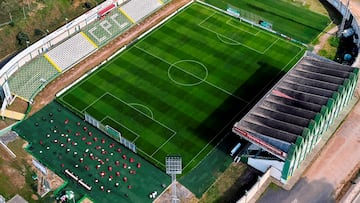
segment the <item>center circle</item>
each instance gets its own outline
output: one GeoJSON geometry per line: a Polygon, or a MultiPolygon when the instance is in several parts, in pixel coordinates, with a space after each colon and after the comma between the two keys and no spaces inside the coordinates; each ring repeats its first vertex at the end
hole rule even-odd
{"type": "Polygon", "coordinates": [[[170,65],[168,69],[168,75],[169,79],[175,83],[175,84],[183,86],[194,86],[199,84],[206,80],[206,79],[208,75],[208,71],[205,65],[198,61],[192,60],[180,60],[170,65]]]}

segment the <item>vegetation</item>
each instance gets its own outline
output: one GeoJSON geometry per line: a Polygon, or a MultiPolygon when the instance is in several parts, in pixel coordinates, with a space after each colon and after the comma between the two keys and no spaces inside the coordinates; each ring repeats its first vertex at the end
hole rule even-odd
{"type": "Polygon", "coordinates": [[[326,44],[325,43],[323,47],[318,53],[319,55],[327,58],[331,60],[334,60],[336,56],[338,47],[339,45],[339,38],[338,38],[335,36],[331,36],[328,40],[326,44]]]}
{"type": "Polygon", "coordinates": [[[232,163],[221,176],[219,176],[217,180],[204,194],[200,200],[199,203],[213,202],[233,202],[231,201],[230,201],[235,194],[237,197],[236,192],[240,188],[236,186],[241,182],[237,180],[244,174],[244,173],[247,168],[248,167],[244,164],[240,163],[232,163]]]}
{"type": "MultiPolygon", "coordinates": [[[[0,50],[0,61],[6,57],[24,48],[24,44],[18,44],[17,34],[21,32],[28,34],[29,40],[32,43],[40,39],[44,35],[39,35],[34,32],[34,27],[43,32],[47,30],[51,32],[66,23],[66,18],[70,20],[80,15],[89,9],[85,5],[83,0],[75,0],[71,1],[67,0],[25,0],[27,1],[19,0],[1,0],[0,3],[0,25],[0,43],[2,46],[0,50]]],[[[88,0],[87,6],[90,5],[94,6],[103,1],[101,0],[88,0]]]]}
{"type": "Polygon", "coordinates": [[[29,39],[30,41],[29,35],[23,32],[19,32],[16,37],[17,41],[18,39],[18,44],[22,46],[27,44],[30,43],[29,39]]]}
{"type": "Polygon", "coordinates": [[[0,172],[2,175],[0,179],[0,189],[1,193],[7,200],[11,198],[17,194],[19,194],[31,203],[36,202],[39,197],[36,192],[37,192],[37,188],[35,187],[37,184],[31,177],[33,173],[31,167],[28,163],[29,159],[29,156],[22,147],[24,145],[24,141],[21,139],[17,139],[16,141],[9,143],[9,148],[17,155],[16,159],[11,159],[8,153],[1,148],[2,155],[0,158],[0,172]]]}

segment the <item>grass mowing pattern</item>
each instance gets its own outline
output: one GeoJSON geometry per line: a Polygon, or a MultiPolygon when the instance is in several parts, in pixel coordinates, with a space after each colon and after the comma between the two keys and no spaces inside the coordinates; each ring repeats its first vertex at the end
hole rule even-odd
{"type": "Polygon", "coordinates": [[[139,153],[159,167],[164,169],[164,161],[166,154],[181,154],[185,173],[197,165],[213,148],[228,131],[228,127],[241,115],[246,107],[251,106],[255,102],[254,98],[264,93],[276,79],[293,66],[303,54],[304,48],[293,44],[259,29],[250,26],[199,4],[194,3],[169,21],[118,56],[60,97],[59,100],[80,114],[87,112],[104,124],[108,124],[122,132],[123,136],[135,142],[139,153]]]}
{"type": "Polygon", "coordinates": [[[229,5],[234,8],[240,8],[240,15],[246,17],[251,18],[251,13],[259,16],[273,24],[273,29],[281,33],[291,37],[304,43],[309,43],[319,35],[325,28],[330,22],[329,17],[321,14],[315,13],[303,7],[296,6],[287,2],[280,0],[264,0],[260,1],[248,0],[228,0],[224,1],[212,0],[205,0],[205,2],[209,3],[224,10],[226,10],[229,5]]]}

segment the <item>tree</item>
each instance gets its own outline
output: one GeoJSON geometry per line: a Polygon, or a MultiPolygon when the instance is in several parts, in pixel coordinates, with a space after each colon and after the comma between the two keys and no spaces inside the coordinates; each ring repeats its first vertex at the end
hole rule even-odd
{"type": "Polygon", "coordinates": [[[0,0],[0,14],[3,15],[7,15],[13,10],[17,8],[17,1],[11,0],[0,0]]]}

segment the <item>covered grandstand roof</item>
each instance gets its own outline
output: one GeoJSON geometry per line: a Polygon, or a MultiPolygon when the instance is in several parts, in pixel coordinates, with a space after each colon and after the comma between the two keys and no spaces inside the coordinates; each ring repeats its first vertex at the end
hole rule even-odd
{"type": "Polygon", "coordinates": [[[297,137],[301,136],[305,128],[309,126],[310,121],[315,118],[316,114],[320,112],[322,107],[326,105],[329,100],[354,70],[355,68],[343,65],[321,58],[310,53],[307,53],[274,87],[238,122],[233,126],[233,132],[255,144],[274,155],[283,160],[285,160],[291,144],[295,143],[297,137]]]}

